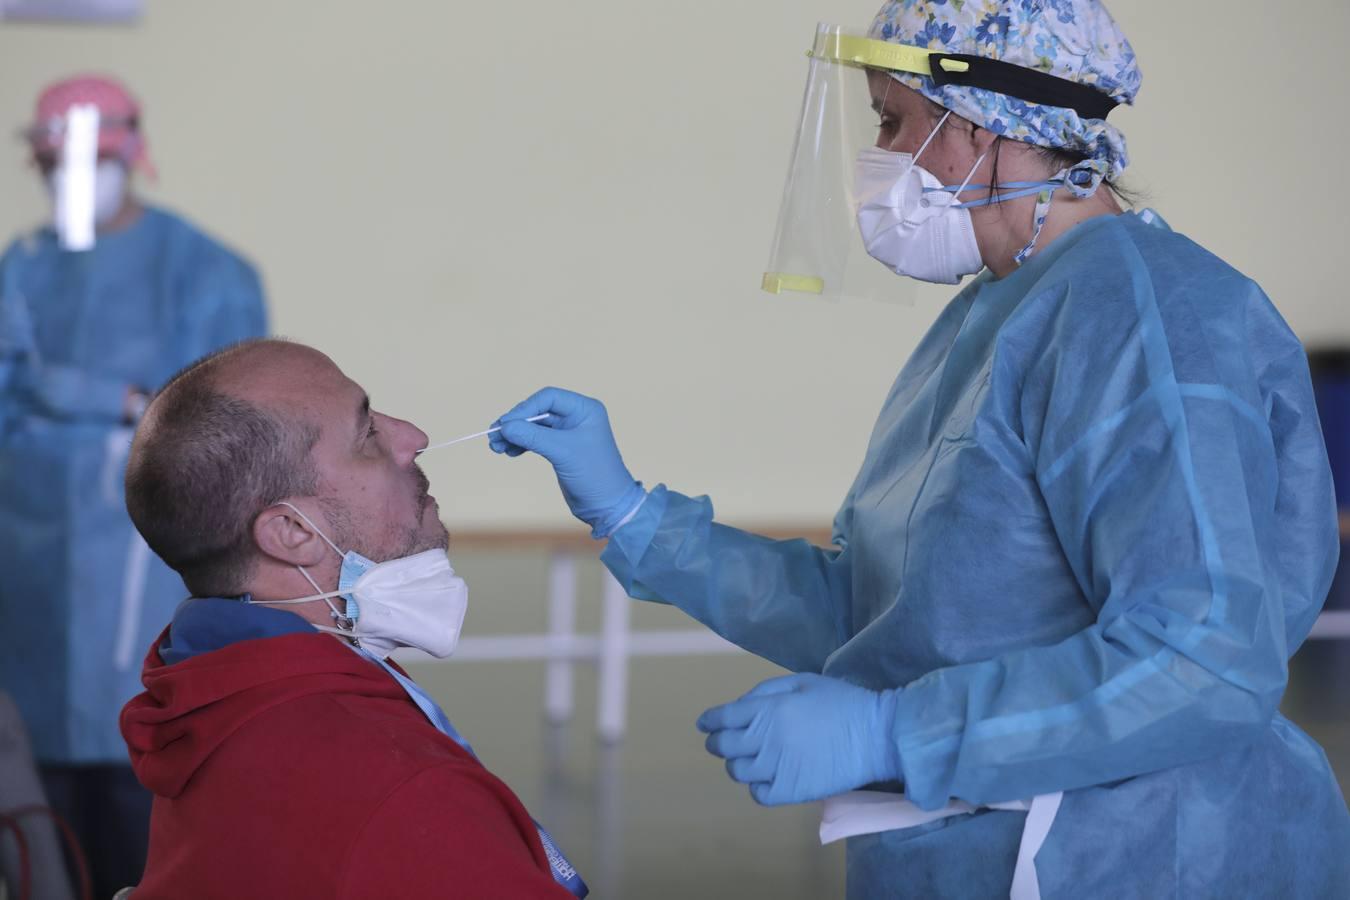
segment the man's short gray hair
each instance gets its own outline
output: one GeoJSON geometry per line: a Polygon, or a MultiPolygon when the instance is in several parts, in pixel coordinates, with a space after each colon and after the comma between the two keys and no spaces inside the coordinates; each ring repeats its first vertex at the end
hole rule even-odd
{"type": "Polygon", "coordinates": [[[161,388],[134,442],[125,477],[126,504],[133,523],[152,550],[181,575],[192,596],[237,596],[243,592],[256,558],[251,526],[262,511],[288,497],[315,495],[319,478],[310,454],[321,433],[315,424],[286,420],[258,405],[228,394],[222,386],[224,371],[255,351],[283,343],[275,340],[256,340],[226,348],[187,367],[161,388]]]}

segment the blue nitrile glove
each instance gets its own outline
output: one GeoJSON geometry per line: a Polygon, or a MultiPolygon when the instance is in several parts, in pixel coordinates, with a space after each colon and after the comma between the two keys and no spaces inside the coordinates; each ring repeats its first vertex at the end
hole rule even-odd
{"type": "Polygon", "coordinates": [[[795,674],[767,680],[736,701],[706,711],[698,720],[698,729],[709,734],[706,744],[708,751],[727,760],[727,771],[734,780],[749,785],[752,797],[760,804],[774,805],[815,801],[877,782],[901,779],[900,760],[893,733],[897,691],[871,691],[838,679],[815,674],[795,674]]]}
{"type": "Polygon", "coordinates": [[[544,388],[515,406],[495,423],[502,428],[489,437],[493,452],[516,456],[530,450],[546,458],[553,466],[564,497],[572,513],[591,527],[595,538],[606,537],[638,507],[646,495],[641,484],[635,481],[624,464],[614,439],[605,406],[597,400],[557,388],[544,388]],[[550,418],[537,422],[525,421],[546,412],[550,418]]]}

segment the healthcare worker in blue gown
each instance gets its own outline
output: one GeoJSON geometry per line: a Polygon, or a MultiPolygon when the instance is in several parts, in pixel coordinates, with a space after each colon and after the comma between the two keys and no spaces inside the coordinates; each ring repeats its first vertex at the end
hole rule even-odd
{"type": "Polygon", "coordinates": [[[41,94],[29,139],[36,167],[51,185],[60,180],[69,110],[91,105],[99,110],[93,215],[97,227],[93,249],[68,251],[56,229],[47,226],[15,241],[0,259],[0,573],[0,620],[5,623],[5,649],[0,654],[0,688],[13,694],[25,719],[51,804],[73,824],[89,857],[98,897],[138,880],[146,849],[150,796],[135,781],[118,727],[120,708],[138,692],[141,657],[185,593],[180,578],[151,553],[131,526],[123,501],[122,472],[132,431],[149,395],[181,367],[213,349],[266,332],[261,284],[250,265],[181,218],[141,203],[128,186],[132,168],[148,168],[138,105],[124,87],[108,78],[79,77],[56,83],[41,94]]]}
{"type": "MultiPolygon", "coordinates": [[[[851,162],[854,227],[866,252],[897,274],[946,283],[978,272],[941,313],[895,381],[834,527],[836,550],[765,538],[716,523],[710,500],[636,484],[621,460],[600,402],[547,388],[508,411],[492,449],[513,455],[532,450],[552,462],[570,509],[609,542],[601,558],[634,598],[672,603],[731,641],[792,671],[701,717],[708,748],[765,805],[830,799],[822,830],[846,834],[849,897],[1350,897],[1350,815],[1321,748],[1278,712],[1289,658],[1306,638],[1324,600],[1338,555],[1330,473],[1302,347],[1259,286],[1148,211],[1121,211],[1114,184],[1127,164],[1124,138],[1105,118],[1112,105],[1133,100],[1141,79],[1131,48],[1101,4],[1090,0],[943,3],[887,2],[865,36],[822,28],[811,58],[812,86],[794,164],[833,141],[851,95],[822,87],[832,71],[857,71],[862,105],[873,107],[870,136],[851,162]]],[[[805,238],[770,279],[778,289],[829,290],[829,268],[806,269],[805,238]]],[[[823,199],[809,222],[780,221],[780,237],[829,214],[823,199]]]]}

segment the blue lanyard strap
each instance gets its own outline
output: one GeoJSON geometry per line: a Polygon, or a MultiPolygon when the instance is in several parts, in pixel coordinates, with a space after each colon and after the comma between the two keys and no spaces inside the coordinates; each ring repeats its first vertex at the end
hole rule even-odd
{"type": "MultiPolygon", "coordinates": [[[[383,659],[363,650],[364,655],[378,663],[390,674],[437,729],[453,740],[474,758],[479,759],[470,745],[453,726],[444,712],[426,692],[383,659]]],[[[544,828],[532,819],[549,862],[551,873],[555,881],[578,898],[586,898],[590,889],[544,828]]]]}

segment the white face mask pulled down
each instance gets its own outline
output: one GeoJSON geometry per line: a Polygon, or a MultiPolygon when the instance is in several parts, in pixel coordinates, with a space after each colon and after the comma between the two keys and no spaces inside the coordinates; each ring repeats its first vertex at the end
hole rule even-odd
{"type": "Polygon", "coordinates": [[[956,284],[966,275],[978,272],[984,267],[968,208],[959,205],[958,195],[965,190],[985,156],[979,157],[962,184],[953,191],[916,163],[951,112],[946,113],[914,155],[873,148],[861,151],[856,163],[855,178],[856,218],[867,253],[898,274],[933,283],[956,284]]]}
{"type": "Polygon", "coordinates": [[[343,560],[337,591],[323,592],[303,566],[296,567],[315,589],[316,594],[289,600],[251,602],[257,605],[294,605],[322,600],[328,604],[337,627],[314,625],[316,629],[358,641],[362,647],[385,658],[398,646],[419,649],[438,659],[450,656],[457,646],[469,598],[466,582],[455,574],[445,550],[433,549],[378,564],[353,551],[342,552],[303,512],[286,502],[343,560]],[[339,613],[332,599],[341,597],[347,600],[346,614],[339,613]]]}

